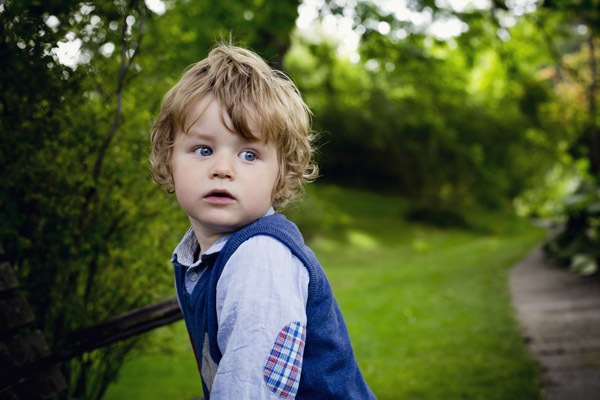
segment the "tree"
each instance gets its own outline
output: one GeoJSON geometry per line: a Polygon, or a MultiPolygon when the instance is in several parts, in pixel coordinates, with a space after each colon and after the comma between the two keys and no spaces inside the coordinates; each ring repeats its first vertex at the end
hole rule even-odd
{"type": "Polygon", "coordinates": [[[551,105],[554,113],[549,119],[567,138],[566,142],[567,160],[579,184],[574,192],[565,197],[560,211],[564,220],[564,225],[548,239],[545,248],[551,257],[570,265],[572,271],[586,275],[597,273],[600,260],[600,186],[600,141],[598,129],[599,115],[597,107],[598,97],[598,65],[600,58],[598,51],[600,27],[600,2],[593,0],[577,2],[556,0],[543,2],[543,6],[539,11],[537,25],[544,34],[545,43],[553,57],[553,65],[547,67],[543,72],[543,77],[553,86],[555,98],[551,105]]]}
{"type": "Polygon", "coordinates": [[[596,183],[600,178],[600,141],[598,123],[597,101],[599,86],[598,59],[598,36],[600,32],[600,2],[596,0],[577,2],[558,0],[544,0],[542,10],[544,19],[540,20],[540,26],[547,31],[550,27],[558,30],[563,35],[545,35],[546,41],[548,46],[555,58],[557,84],[561,85],[566,81],[573,85],[580,86],[586,102],[586,114],[581,133],[582,138],[579,142],[579,147],[576,151],[589,159],[589,171],[596,183]],[[572,53],[571,49],[559,48],[566,43],[574,43],[580,50],[580,55],[585,56],[585,61],[580,59],[574,64],[566,54],[572,53]]]}
{"type": "MultiPolygon", "coordinates": [[[[534,44],[504,40],[497,34],[499,26],[494,13],[460,16],[469,23],[469,31],[449,40],[437,39],[369,2],[360,2],[355,9],[354,25],[362,34],[359,47],[360,61],[355,64],[336,55],[336,45],[323,40],[300,39],[286,61],[315,112],[315,125],[324,132],[320,161],[323,179],[402,193],[412,204],[413,214],[440,221],[476,207],[509,208],[514,198],[537,182],[554,162],[558,150],[552,139],[554,133],[544,129],[540,111],[549,98],[549,89],[534,76],[536,69],[548,59],[543,53],[521,64],[520,55],[534,52],[534,44]],[[389,28],[380,32],[381,22],[389,28]]],[[[349,13],[332,7],[328,12],[349,13]]]]}
{"type": "MultiPolygon", "coordinates": [[[[173,285],[167,258],[178,239],[189,223],[179,211],[174,198],[156,189],[149,178],[149,132],[163,95],[185,66],[202,58],[220,35],[226,37],[230,32],[276,62],[285,51],[288,35],[296,16],[297,1],[285,1],[277,8],[264,2],[230,0],[216,4],[206,1],[169,3],[171,7],[163,16],[153,14],[142,0],[98,1],[30,1],[5,1],[0,7],[0,91],[0,170],[4,177],[0,183],[1,220],[0,240],[13,264],[44,331],[53,349],[68,348],[70,335],[82,328],[171,294],[173,285]],[[54,54],[60,43],[80,46],[79,59],[71,65],[63,65],[54,54]],[[230,27],[242,27],[237,33],[230,27]]],[[[99,399],[116,375],[125,356],[139,342],[130,340],[82,355],[61,366],[70,388],[63,398],[99,399]]]]}
{"type": "MultiPolygon", "coordinates": [[[[152,187],[146,180],[147,170],[130,163],[132,159],[140,161],[146,156],[141,143],[130,144],[134,136],[123,133],[124,93],[131,82],[147,13],[144,1],[127,3],[97,3],[93,6],[79,2],[6,2],[2,14],[3,59],[2,84],[2,171],[9,178],[2,181],[3,226],[2,241],[12,259],[51,346],[56,349],[68,347],[71,332],[150,301],[157,296],[156,292],[140,292],[141,281],[131,278],[145,269],[150,277],[145,284],[152,285],[160,281],[149,274],[165,267],[155,251],[147,251],[144,259],[143,248],[151,248],[155,239],[144,236],[150,216],[158,212],[164,201],[146,200],[152,187]],[[52,56],[51,49],[66,38],[80,41],[86,62],[70,67],[61,64],[52,56]],[[101,46],[109,42],[116,43],[119,62],[111,65],[101,53],[101,46]],[[136,249],[131,238],[137,238],[136,249]]],[[[62,366],[69,385],[68,398],[99,398],[134,342],[128,341],[81,356],[62,366]]]]}

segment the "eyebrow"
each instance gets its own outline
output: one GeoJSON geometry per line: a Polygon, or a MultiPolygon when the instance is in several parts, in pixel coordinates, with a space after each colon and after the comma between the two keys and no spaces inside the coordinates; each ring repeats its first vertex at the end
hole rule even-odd
{"type": "MultiPolygon", "coordinates": [[[[217,134],[207,131],[190,129],[182,135],[189,139],[196,139],[210,141],[214,140],[217,134]]],[[[267,145],[266,141],[260,137],[258,140],[250,140],[241,134],[236,132],[232,132],[232,134],[236,135],[242,142],[250,144],[257,146],[262,145],[267,145]]]]}
{"type": "Polygon", "coordinates": [[[187,132],[183,132],[185,136],[189,138],[210,139],[214,138],[216,136],[214,133],[203,131],[196,130],[192,129],[188,129],[187,132]]]}

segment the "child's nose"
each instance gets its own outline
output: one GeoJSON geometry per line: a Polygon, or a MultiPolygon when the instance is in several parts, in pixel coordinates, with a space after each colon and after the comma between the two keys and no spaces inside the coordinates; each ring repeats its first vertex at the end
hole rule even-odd
{"type": "Polygon", "coordinates": [[[234,176],[232,167],[231,162],[227,156],[218,156],[214,158],[214,162],[213,167],[210,173],[212,178],[225,179],[233,179],[234,176]]]}

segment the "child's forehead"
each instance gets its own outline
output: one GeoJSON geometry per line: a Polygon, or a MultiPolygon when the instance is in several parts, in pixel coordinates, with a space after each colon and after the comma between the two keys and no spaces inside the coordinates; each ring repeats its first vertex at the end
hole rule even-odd
{"type": "Polygon", "coordinates": [[[189,103],[184,109],[184,124],[183,131],[187,134],[191,127],[196,124],[203,123],[212,118],[217,114],[227,126],[229,128],[233,129],[233,125],[226,111],[219,101],[211,94],[209,93],[189,102],[189,103]]]}
{"type": "Polygon", "coordinates": [[[212,93],[208,93],[191,102],[189,106],[184,111],[184,120],[183,133],[187,135],[196,128],[209,129],[215,124],[223,124],[229,132],[240,135],[252,141],[261,141],[263,137],[260,122],[260,118],[256,112],[252,109],[234,116],[229,115],[226,108],[212,93]],[[236,125],[241,125],[248,128],[243,129],[239,129],[236,125]],[[239,120],[235,124],[234,119],[239,120]],[[247,130],[243,133],[239,130],[247,130]]]}

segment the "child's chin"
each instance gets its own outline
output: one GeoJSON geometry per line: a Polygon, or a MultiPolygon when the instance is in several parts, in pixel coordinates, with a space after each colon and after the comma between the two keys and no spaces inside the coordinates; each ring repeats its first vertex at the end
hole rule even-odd
{"type": "Polygon", "coordinates": [[[262,217],[264,213],[259,214],[261,215],[254,215],[246,216],[242,218],[235,216],[229,216],[217,215],[212,218],[208,215],[205,215],[203,220],[199,222],[206,227],[216,232],[223,233],[227,233],[234,232],[248,225],[262,217]]]}

